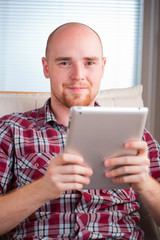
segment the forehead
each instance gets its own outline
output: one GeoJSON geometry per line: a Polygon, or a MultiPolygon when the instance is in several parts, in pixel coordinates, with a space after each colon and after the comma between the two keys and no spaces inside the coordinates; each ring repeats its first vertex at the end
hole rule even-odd
{"type": "Polygon", "coordinates": [[[97,34],[88,27],[84,26],[75,26],[70,25],[72,26],[63,27],[59,29],[52,35],[48,44],[48,54],[51,55],[64,54],[66,53],[70,55],[78,54],[82,54],[86,53],[87,57],[87,54],[97,56],[102,56],[102,47],[101,42],[97,34]]]}

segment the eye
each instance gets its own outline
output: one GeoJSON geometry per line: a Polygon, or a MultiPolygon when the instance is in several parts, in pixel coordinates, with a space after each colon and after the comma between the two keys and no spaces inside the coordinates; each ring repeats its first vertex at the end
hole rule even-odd
{"type": "Polygon", "coordinates": [[[60,66],[61,65],[65,66],[69,64],[68,62],[64,61],[65,62],[60,62],[60,66]]]}
{"type": "Polygon", "coordinates": [[[88,66],[94,65],[94,62],[92,61],[87,61],[86,64],[88,66]]]}

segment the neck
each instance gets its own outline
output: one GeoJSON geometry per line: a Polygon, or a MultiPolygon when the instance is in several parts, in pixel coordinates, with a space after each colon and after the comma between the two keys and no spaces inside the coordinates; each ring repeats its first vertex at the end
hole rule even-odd
{"type": "MultiPolygon", "coordinates": [[[[60,102],[56,101],[51,95],[51,109],[58,123],[62,124],[67,126],[68,124],[69,118],[69,114],[70,108],[69,108],[65,106],[60,102]]],[[[92,101],[92,103],[88,106],[94,106],[94,101],[92,101]]]]}
{"type": "Polygon", "coordinates": [[[51,109],[58,123],[62,124],[67,126],[68,124],[69,117],[69,113],[70,109],[64,106],[63,104],[55,102],[52,98],[51,96],[51,109]]]}

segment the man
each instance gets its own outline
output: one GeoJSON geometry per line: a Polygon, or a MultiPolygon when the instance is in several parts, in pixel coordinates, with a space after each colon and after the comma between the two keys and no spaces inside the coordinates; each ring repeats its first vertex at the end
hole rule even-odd
{"type": "Polygon", "coordinates": [[[116,170],[106,171],[106,177],[116,177],[112,180],[117,183],[126,182],[130,183],[132,188],[125,190],[81,190],[84,184],[89,184],[89,178],[93,173],[91,169],[85,165],[85,159],[79,156],[67,153],[63,153],[70,107],[76,105],[95,106],[95,99],[98,92],[106,61],[103,55],[102,43],[98,35],[87,26],[77,23],[69,23],[59,27],[49,37],[46,49],[46,58],[42,58],[44,77],[50,78],[51,88],[51,99],[40,109],[21,114],[13,114],[3,117],[0,122],[0,190],[2,195],[0,199],[0,234],[8,233],[11,239],[143,239],[143,233],[137,226],[139,219],[138,210],[137,191],[142,198],[156,222],[160,225],[160,185],[154,178],[158,178],[160,171],[160,147],[145,130],[143,138],[148,142],[148,147],[145,141],[138,141],[125,144],[125,148],[138,150],[137,156],[130,156],[104,160],[105,167],[120,165],[116,170]],[[124,173],[130,174],[122,177],[124,173]]]}

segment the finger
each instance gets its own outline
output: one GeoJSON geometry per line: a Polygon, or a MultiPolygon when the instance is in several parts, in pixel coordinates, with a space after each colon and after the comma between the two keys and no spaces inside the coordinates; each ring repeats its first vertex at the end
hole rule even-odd
{"type": "Polygon", "coordinates": [[[145,173],[145,174],[149,172],[149,170],[148,166],[144,165],[140,166],[131,166],[127,165],[127,166],[118,167],[118,168],[111,170],[105,172],[105,176],[108,177],[118,177],[124,175],[134,175],[138,174],[145,173]]]}
{"type": "Polygon", "coordinates": [[[62,189],[64,190],[62,192],[70,190],[79,190],[83,188],[83,184],[77,183],[66,183],[68,184],[63,184],[59,187],[62,189]]]}
{"type": "Polygon", "coordinates": [[[143,154],[147,154],[147,143],[144,141],[132,141],[134,142],[129,142],[125,144],[124,145],[125,148],[128,149],[134,149],[138,151],[138,154],[141,154],[139,155],[143,154]]]}
{"type": "Polygon", "coordinates": [[[108,159],[107,158],[104,162],[104,166],[107,167],[111,167],[125,165],[145,165],[149,166],[150,161],[149,160],[146,156],[123,156],[125,157],[120,157],[108,159]]]}
{"type": "MultiPolygon", "coordinates": [[[[87,184],[87,186],[90,182],[90,179],[87,177],[83,177],[85,176],[74,174],[76,175],[61,175],[59,176],[57,181],[60,181],[62,183],[68,183],[68,184],[72,183],[87,184]]],[[[53,175],[52,181],[53,180],[55,180],[53,175]]]]}
{"type": "Polygon", "coordinates": [[[129,175],[117,177],[112,179],[113,182],[116,183],[128,183],[133,184],[138,183],[144,181],[145,181],[146,177],[146,175],[144,174],[137,174],[133,175],[129,175]]]}
{"type": "Polygon", "coordinates": [[[83,159],[80,155],[65,153],[64,153],[60,155],[59,155],[53,159],[54,164],[58,165],[73,164],[83,164],[84,160],[83,159]]]}
{"type": "MultiPolygon", "coordinates": [[[[55,171],[59,173],[60,174],[67,174],[71,175],[76,174],[90,176],[94,173],[93,172],[91,168],[86,167],[79,165],[72,164],[70,165],[60,166],[56,167],[55,171]]],[[[54,173],[54,168],[53,171],[54,173]]]]}

